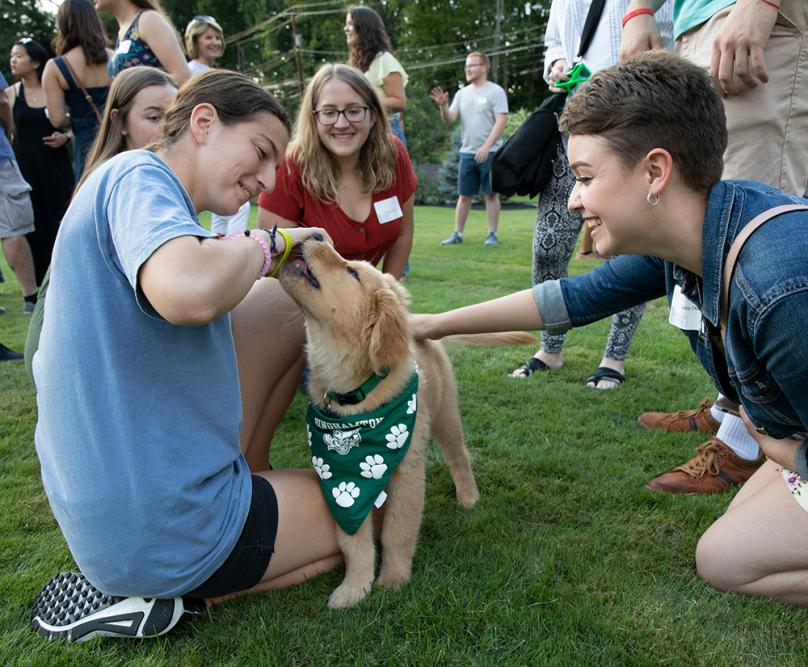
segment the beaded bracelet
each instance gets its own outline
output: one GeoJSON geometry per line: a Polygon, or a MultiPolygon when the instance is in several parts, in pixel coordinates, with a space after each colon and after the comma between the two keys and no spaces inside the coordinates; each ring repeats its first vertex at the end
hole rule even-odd
{"type": "Polygon", "coordinates": [[[236,232],[220,237],[227,239],[248,237],[256,241],[261,246],[264,256],[264,263],[257,276],[256,280],[266,276],[270,269],[272,258],[270,251],[270,248],[265,239],[264,239],[258,235],[251,235],[250,230],[247,229],[242,232],[236,232]]]}
{"type": "Polygon", "coordinates": [[[621,25],[624,29],[628,21],[637,16],[642,15],[654,15],[654,11],[649,8],[640,8],[627,13],[622,19],[621,25]]]}

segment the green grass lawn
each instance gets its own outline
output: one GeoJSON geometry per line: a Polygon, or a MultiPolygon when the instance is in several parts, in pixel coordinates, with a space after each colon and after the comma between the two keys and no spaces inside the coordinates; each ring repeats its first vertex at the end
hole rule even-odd
{"type": "MultiPolygon", "coordinates": [[[[703,438],[696,434],[648,433],[636,427],[636,418],[643,410],[687,408],[714,392],[682,336],[668,324],[666,303],[658,301],[649,306],[633,344],[627,366],[627,382],[616,390],[600,393],[583,385],[601,358],[609,322],[597,323],[568,335],[564,369],[519,380],[506,375],[534,351],[526,348],[451,348],[468,446],[482,497],[473,511],[458,508],[449,475],[433,447],[428,461],[425,517],[411,584],[396,593],[377,589],[353,611],[328,611],[325,599],[343,576],[339,570],[297,588],[233,601],[157,640],[138,642],[101,640],[84,645],[45,642],[28,629],[29,610],[38,591],[51,574],[75,567],[43,495],[33,440],[36,417],[35,396],[20,361],[0,365],[0,664],[144,665],[353,664],[441,665],[659,665],[805,665],[807,622],[805,611],[772,602],[716,592],[696,579],[693,556],[698,537],[722,512],[732,496],[672,497],[644,490],[648,478],[687,459],[703,438]]],[[[452,209],[418,208],[410,275],[406,280],[415,311],[438,311],[529,287],[533,210],[503,211],[498,248],[484,248],[484,211],[473,211],[462,246],[439,247],[452,228],[452,209]]],[[[307,465],[303,397],[297,397],[275,439],[272,461],[275,467],[307,465]]],[[[0,341],[22,351],[27,323],[13,276],[4,264],[7,282],[0,286],[0,304],[10,311],[0,318],[0,341]]],[[[590,270],[592,263],[572,262],[572,273],[590,270]]]]}

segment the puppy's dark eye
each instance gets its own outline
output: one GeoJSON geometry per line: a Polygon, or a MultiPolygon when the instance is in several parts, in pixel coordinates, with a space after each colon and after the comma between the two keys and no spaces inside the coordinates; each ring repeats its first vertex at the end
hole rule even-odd
{"type": "Polygon", "coordinates": [[[357,271],[355,269],[350,266],[347,267],[347,272],[354,278],[358,281],[360,281],[359,275],[357,271]]]}

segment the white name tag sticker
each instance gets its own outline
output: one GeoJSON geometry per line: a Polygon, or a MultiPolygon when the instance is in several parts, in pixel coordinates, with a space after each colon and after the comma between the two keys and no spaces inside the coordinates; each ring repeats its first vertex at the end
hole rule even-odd
{"type": "Polygon", "coordinates": [[[397,195],[389,198],[375,202],[374,207],[380,224],[384,224],[404,217],[397,195]]]}
{"type": "Polygon", "coordinates": [[[128,53],[131,46],[131,40],[127,40],[120,42],[116,50],[116,53],[124,54],[128,53]]]}
{"type": "Polygon", "coordinates": [[[699,331],[702,317],[701,312],[698,307],[683,294],[680,286],[675,284],[669,317],[669,323],[678,328],[687,331],[699,331]]]}
{"type": "Polygon", "coordinates": [[[487,97],[478,97],[477,99],[477,103],[480,104],[486,104],[488,100],[487,101],[487,97]]]}

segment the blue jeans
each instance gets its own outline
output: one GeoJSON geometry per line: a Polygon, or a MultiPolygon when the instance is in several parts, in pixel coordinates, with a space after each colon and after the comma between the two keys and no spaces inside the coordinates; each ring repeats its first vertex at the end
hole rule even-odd
{"type": "Polygon", "coordinates": [[[389,118],[389,127],[392,134],[395,135],[404,145],[406,149],[407,143],[399,115],[389,118]]]}

